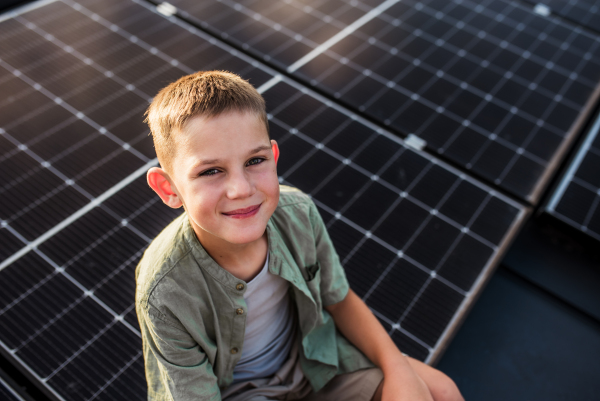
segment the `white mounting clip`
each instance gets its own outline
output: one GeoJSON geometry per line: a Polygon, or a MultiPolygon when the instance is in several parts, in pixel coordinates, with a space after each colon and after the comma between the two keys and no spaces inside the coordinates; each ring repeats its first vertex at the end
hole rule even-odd
{"type": "Polygon", "coordinates": [[[168,17],[175,15],[177,11],[177,8],[173,5],[167,2],[163,2],[157,6],[157,11],[162,14],[168,17]]]}
{"type": "Polygon", "coordinates": [[[535,6],[533,11],[537,14],[542,16],[546,17],[550,16],[551,12],[551,10],[547,5],[543,4],[540,3],[535,6]]]}
{"type": "Polygon", "coordinates": [[[411,148],[416,149],[420,151],[424,149],[426,147],[427,143],[425,140],[411,133],[404,140],[404,144],[411,148]]]}

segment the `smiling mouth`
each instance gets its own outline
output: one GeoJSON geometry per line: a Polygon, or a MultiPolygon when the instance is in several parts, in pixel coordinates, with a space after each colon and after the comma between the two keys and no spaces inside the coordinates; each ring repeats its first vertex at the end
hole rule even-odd
{"type": "Polygon", "coordinates": [[[237,209],[232,211],[226,212],[221,213],[226,216],[238,219],[241,219],[251,217],[258,213],[259,210],[262,204],[262,203],[257,205],[251,206],[247,208],[237,209]]]}

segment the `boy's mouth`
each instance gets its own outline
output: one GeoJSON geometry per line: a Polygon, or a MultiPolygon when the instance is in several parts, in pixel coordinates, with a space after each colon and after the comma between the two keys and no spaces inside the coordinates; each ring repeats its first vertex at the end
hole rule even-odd
{"type": "Polygon", "coordinates": [[[262,204],[263,203],[245,208],[238,209],[226,212],[223,212],[222,214],[232,218],[241,219],[251,217],[258,213],[259,210],[262,204]]]}

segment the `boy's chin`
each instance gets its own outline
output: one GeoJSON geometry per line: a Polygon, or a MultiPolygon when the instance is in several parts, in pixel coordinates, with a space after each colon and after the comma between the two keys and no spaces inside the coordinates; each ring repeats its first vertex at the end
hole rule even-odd
{"type": "Polygon", "coordinates": [[[201,229],[200,233],[197,232],[197,236],[202,244],[205,240],[216,245],[217,243],[234,245],[243,245],[250,244],[259,240],[266,234],[266,225],[258,227],[254,227],[251,229],[234,229],[223,232],[217,232],[209,233],[201,229]]]}
{"type": "Polygon", "coordinates": [[[262,230],[258,229],[250,232],[236,232],[226,236],[223,239],[228,242],[235,245],[240,245],[249,244],[259,240],[265,235],[266,229],[266,225],[262,230]]]}

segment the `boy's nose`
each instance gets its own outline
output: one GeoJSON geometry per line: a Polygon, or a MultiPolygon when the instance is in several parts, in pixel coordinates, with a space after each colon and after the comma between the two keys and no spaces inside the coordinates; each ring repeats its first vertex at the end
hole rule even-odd
{"type": "Polygon", "coordinates": [[[231,199],[245,198],[251,196],[254,192],[254,186],[245,173],[237,173],[235,174],[231,174],[228,181],[227,192],[227,197],[231,199]]]}

